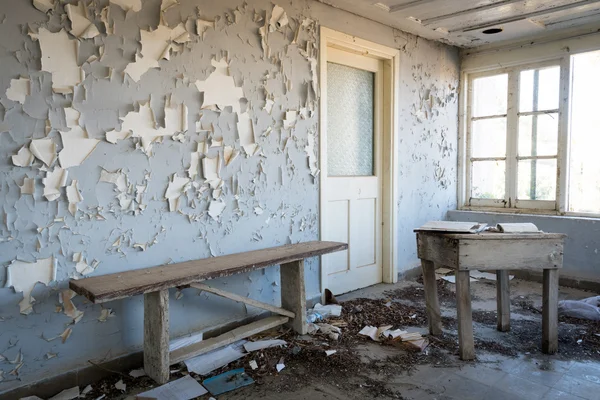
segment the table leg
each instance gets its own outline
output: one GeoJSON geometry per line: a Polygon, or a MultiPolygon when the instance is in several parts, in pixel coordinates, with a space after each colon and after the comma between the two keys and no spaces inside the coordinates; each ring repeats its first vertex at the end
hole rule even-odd
{"type": "Polygon", "coordinates": [[[429,331],[431,335],[442,335],[442,329],[441,316],[438,297],[434,262],[426,260],[421,260],[422,269],[426,304],[426,309],[428,317],[429,331]]]}
{"type": "Polygon", "coordinates": [[[547,354],[554,354],[558,349],[558,335],[557,331],[558,319],[558,293],[559,269],[544,269],[543,274],[543,300],[542,323],[542,351],[547,354]]]}
{"type": "Polygon", "coordinates": [[[471,360],[475,358],[474,349],[474,344],[472,320],[472,315],[470,291],[470,276],[469,271],[456,271],[456,292],[457,300],[458,322],[459,348],[459,352],[461,360],[471,360]]]}
{"type": "Polygon", "coordinates": [[[282,308],[294,312],[295,316],[287,325],[291,327],[295,332],[302,335],[306,334],[308,329],[306,307],[306,296],[304,276],[304,259],[280,265],[281,297],[282,308]]]}
{"type": "Polygon", "coordinates": [[[509,275],[509,270],[496,270],[497,279],[496,283],[497,295],[497,330],[499,331],[506,332],[510,330],[510,298],[509,275]]]}

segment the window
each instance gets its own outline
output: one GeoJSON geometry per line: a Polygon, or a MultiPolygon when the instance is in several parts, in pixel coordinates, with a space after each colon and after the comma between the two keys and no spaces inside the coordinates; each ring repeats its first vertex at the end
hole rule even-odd
{"type": "Polygon", "coordinates": [[[596,51],[572,56],[572,66],[573,74],[572,85],[570,146],[568,211],[582,213],[593,213],[600,214],[600,111],[598,99],[600,91],[600,51],[596,51]]]}
{"type": "Polygon", "coordinates": [[[530,208],[555,208],[556,201],[559,115],[560,65],[551,64],[533,68],[518,68],[507,70],[503,73],[473,77],[471,81],[469,141],[470,181],[469,204],[473,205],[530,208]]]}
{"type": "Polygon", "coordinates": [[[465,206],[493,208],[552,210],[562,213],[583,213],[600,214],[600,157],[597,153],[600,148],[600,110],[597,99],[600,88],[600,51],[573,55],[567,60],[559,60],[467,75],[466,130],[465,206]],[[561,95],[570,92],[570,97],[561,95]],[[561,176],[560,170],[567,171],[561,176]]]}

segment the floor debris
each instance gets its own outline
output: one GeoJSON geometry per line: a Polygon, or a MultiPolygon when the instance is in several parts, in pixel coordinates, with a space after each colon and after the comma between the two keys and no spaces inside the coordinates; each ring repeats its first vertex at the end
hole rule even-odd
{"type": "Polygon", "coordinates": [[[249,376],[248,376],[243,368],[235,369],[205,380],[201,383],[211,394],[215,396],[246,386],[253,384],[254,380],[249,376]]]}
{"type": "Polygon", "coordinates": [[[278,339],[274,339],[270,340],[263,340],[251,342],[248,342],[243,345],[244,349],[248,352],[251,352],[271,347],[278,346],[286,345],[287,343],[286,341],[278,339]]]}
{"type": "Polygon", "coordinates": [[[80,396],[80,391],[78,386],[76,386],[69,389],[64,390],[49,399],[50,400],[71,400],[76,398],[80,396]]]}
{"type": "Polygon", "coordinates": [[[174,400],[189,400],[206,394],[208,391],[192,377],[188,375],[182,378],[173,381],[143,393],[137,395],[137,399],[174,400]]]}
{"type": "Polygon", "coordinates": [[[199,375],[206,375],[213,371],[245,356],[244,347],[243,347],[246,341],[241,341],[234,344],[184,361],[188,371],[193,372],[199,375]]]}

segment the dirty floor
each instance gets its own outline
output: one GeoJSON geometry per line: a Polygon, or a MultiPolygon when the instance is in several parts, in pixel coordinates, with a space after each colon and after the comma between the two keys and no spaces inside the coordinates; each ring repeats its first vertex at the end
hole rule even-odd
{"type": "MultiPolygon", "coordinates": [[[[475,281],[471,286],[477,360],[463,363],[458,357],[454,284],[438,280],[445,334],[439,338],[429,338],[430,346],[422,353],[408,352],[389,343],[377,343],[356,334],[366,324],[377,326],[390,324],[397,328],[427,334],[422,285],[418,281],[404,281],[394,285],[381,284],[341,296],[343,315],[335,322],[342,326],[342,336],[336,341],[322,335],[298,337],[289,332],[280,332],[279,336],[290,343],[287,347],[256,352],[219,370],[215,374],[243,366],[257,383],[220,396],[218,400],[265,399],[315,400],[324,399],[512,399],[600,399],[600,324],[561,318],[559,329],[559,353],[553,356],[541,354],[541,284],[513,279],[511,283],[511,332],[503,333],[496,331],[495,281],[475,281]],[[275,370],[275,365],[283,356],[286,367],[279,374],[275,370]],[[253,372],[248,364],[253,359],[260,368],[253,372]],[[326,349],[336,349],[336,353],[330,356],[325,355],[326,349]]],[[[133,399],[135,395],[149,389],[153,385],[148,378],[125,378],[127,393],[114,390],[114,383],[123,377],[116,376],[95,384],[86,398],[94,399],[105,393],[105,399],[133,399]]],[[[560,288],[560,299],[582,299],[596,294],[568,288],[560,288]]],[[[182,376],[186,368],[177,368],[174,379],[182,376]]]]}

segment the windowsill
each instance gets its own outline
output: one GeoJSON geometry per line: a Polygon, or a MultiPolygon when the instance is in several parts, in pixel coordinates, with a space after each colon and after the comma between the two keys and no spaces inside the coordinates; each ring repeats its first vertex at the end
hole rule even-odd
{"type": "Polygon", "coordinates": [[[475,207],[465,206],[457,208],[457,211],[463,211],[485,213],[499,213],[519,215],[528,215],[552,217],[558,218],[579,219],[585,219],[596,220],[600,219],[600,214],[588,213],[574,213],[576,212],[561,213],[555,210],[520,209],[499,208],[489,207],[475,207]]]}

